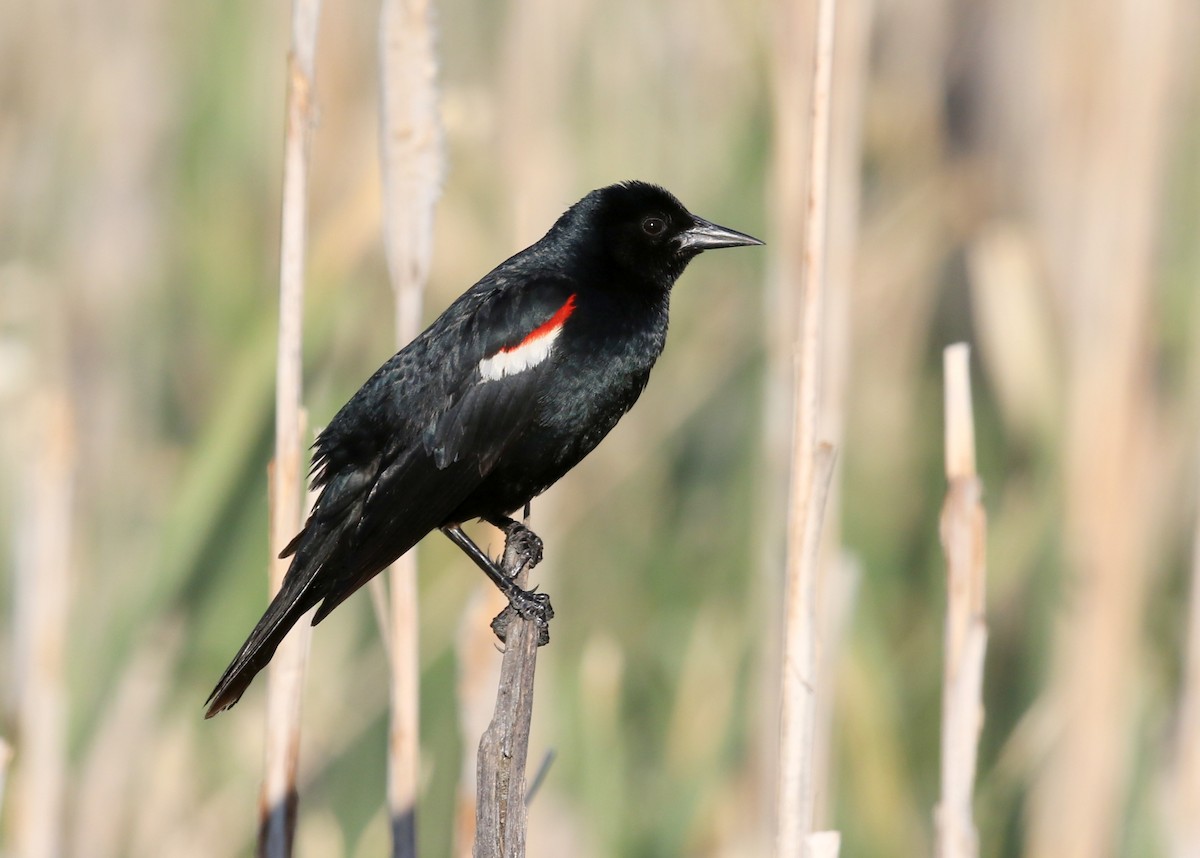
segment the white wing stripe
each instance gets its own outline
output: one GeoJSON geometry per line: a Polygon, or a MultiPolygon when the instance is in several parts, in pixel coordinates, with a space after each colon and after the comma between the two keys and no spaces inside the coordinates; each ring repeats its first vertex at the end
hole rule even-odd
{"type": "Polygon", "coordinates": [[[550,356],[552,348],[562,329],[560,325],[542,335],[528,339],[511,350],[501,350],[494,355],[480,361],[479,368],[483,380],[498,380],[510,375],[514,375],[536,366],[550,356]]]}

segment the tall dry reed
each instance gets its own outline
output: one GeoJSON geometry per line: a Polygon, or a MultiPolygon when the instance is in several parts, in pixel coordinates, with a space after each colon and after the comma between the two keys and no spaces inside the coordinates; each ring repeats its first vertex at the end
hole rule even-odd
{"type": "Polygon", "coordinates": [[[74,476],[77,445],[74,407],[63,389],[50,389],[34,395],[31,400],[32,419],[27,424],[33,455],[24,470],[21,539],[17,560],[15,604],[17,656],[16,696],[17,734],[13,806],[13,853],[30,858],[52,858],[62,853],[66,818],[68,697],[66,650],[68,640],[72,585],[71,567],[74,524],[74,476]]]}
{"type": "MultiPolygon", "coordinates": [[[[831,126],[835,36],[835,3],[819,2],[810,98],[811,123],[806,172],[786,168],[799,155],[795,150],[778,154],[781,173],[803,183],[807,195],[801,243],[791,244],[790,221],[783,221],[780,240],[786,243],[782,253],[793,258],[783,263],[800,292],[800,314],[794,347],[795,372],[792,395],[794,419],[787,539],[787,566],[784,597],[784,635],[782,661],[779,772],[776,801],[776,855],[799,856],[809,852],[816,808],[815,756],[817,670],[820,646],[819,569],[824,510],[834,463],[834,450],[827,444],[818,444],[821,362],[823,350],[831,126]]],[[[793,199],[802,191],[790,186],[782,193],[793,199]]]]}
{"type": "Polygon", "coordinates": [[[1155,438],[1158,408],[1147,358],[1152,342],[1150,315],[1160,192],[1170,114],[1167,107],[1182,3],[1158,0],[1140,5],[1134,16],[1120,3],[1065,3],[1031,16],[1032,34],[1041,48],[1029,58],[1046,82],[1032,105],[1044,122],[1039,144],[1028,153],[1042,181],[1034,212],[1050,279],[1063,318],[1066,365],[1066,414],[1060,449],[1064,495],[1063,540],[1070,595],[1054,636],[1054,668],[1045,694],[1057,733],[1029,800],[1028,855],[1061,858],[1092,858],[1117,854],[1130,781],[1135,710],[1130,692],[1138,671],[1142,616],[1152,579],[1149,563],[1153,476],[1161,466],[1155,438]],[[1051,48],[1045,35],[1069,9],[1088,22],[1068,44],[1051,48]]]}
{"type": "Polygon", "coordinates": [[[939,531],[947,563],[946,611],[943,667],[941,745],[941,795],[935,814],[935,855],[939,858],[978,858],[980,845],[972,811],[978,742],[983,722],[982,684],[987,635],[985,619],[986,557],[986,517],[981,503],[982,487],[975,464],[975,435],[970,382],[969,348],[961,343],[945,349],[945,467],[948,485],[939,531]]]}
{"type": "MultiPolygon", "coordinates": [[[[315,91],[315,59],[320,10],[319,0],[294,0],[292,11],[292,40],[289,63],[280,253],[280,301],[276,388],[275,455],[270,470],[270,596],[279,591],[289,563],[278,556],[303,524],[304,498],[304,443],[307,421],[302,405],[302,357],[304,282],[307,250],[307,201],[311,134],[316,114],[315,91]]],[[[298,799],[296,783],[300,741],[300,723],[304,673],[310,630],[307,617],[303,616],[277,649],[268,671],[264,778],[260,801],[259,855],[269,858],[286,858],[292,854],[298,799]]]]}
{"type": "MultiPolygon", "coordinates": [[[[441,189],[444,155],[439,112],[433,7],[427,0],[384,0],[380,20],[380,145],[383,187],[384,245],[389,277],[394,292],[397,347],[403,347],[419,333],[422,323],[422,296],[428,280],[433,250],[434,209],[441,189]]],[[[414,858],[417,853],[416,813],[420,770],[419,694],[419,624],[416,553],[414,549],[393,564],[390,574],[390,612],[385,637],[391,664],[388,797],[392,836],[392,855],[396,858],[414,858]]]]}

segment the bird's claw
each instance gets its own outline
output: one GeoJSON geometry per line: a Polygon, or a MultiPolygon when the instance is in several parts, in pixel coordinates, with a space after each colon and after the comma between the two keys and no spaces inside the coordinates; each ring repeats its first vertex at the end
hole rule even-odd
{"type": "Polygon", "coordinates": [[[503,528],[505,535],[505,549],[506,561],[510,555],[518,560],[512,577],[516,577],[520,572],[530,570],[539,564],[543,558],[543,541],[530,528],[518,521],[512,521],[503,528]]]}
{"type": "Polygon", "coordinates": [[[521,590],[519,594],[510,600],[510,604],[492,620],[491,627],[501,642],[506,642],[509,629],[514,618],[519,617],[536,624],[538,636],[537,644],[544,647],[549,641],[549,621],[555,616],[548,594],[521,590]]]}

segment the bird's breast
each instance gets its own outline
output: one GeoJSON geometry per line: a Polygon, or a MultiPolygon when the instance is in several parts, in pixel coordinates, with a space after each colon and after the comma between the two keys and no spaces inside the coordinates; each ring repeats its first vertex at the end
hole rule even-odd
{"type": "Polygon", "coordinates": [[[549,355],[539,365],[533,418],[522,432],[511,439],[481,486],[455,513],[464,519],[492,512],[510,513],[557,481],[591,452],[636,402],[647,383],[652,368],[666,341],[666,318],[590,314],[582,303],[555,334],[549,355]]]}
{"type": "Polygon", "coordinates": [[[567,324],[555,345],[552,375],[541,398],[541,424],[560,428],[565,434],[578,436],[589,451],[635,403],[647,383],[650,372],[666,344],[666,314],[621,315],[614,313],[588,320],[581,309],[572,319],[578,326],[567,324]]]}

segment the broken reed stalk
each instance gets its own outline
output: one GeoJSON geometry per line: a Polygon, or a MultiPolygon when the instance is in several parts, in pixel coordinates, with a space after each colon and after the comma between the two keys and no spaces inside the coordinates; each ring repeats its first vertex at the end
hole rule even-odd
{"type": "MultiPolygon", "coordinates": [[[[800,856],[812,850],[808,840],[814,824],[815,797],[813,744],[816,716],[815,694],[819,644],[818,613],[819,547],[824,509],[834,458],[832,446],[816,443],[820,396],[821,356],[827,247],[829,154],[835,15],[835,0],[820,0],[817,11],[816,42],[811,79],[811,121],[807,177],[784,171],[796,181],[806,179],[808,188],[801,262],[788,266],[798,278],[802,290],[799,332],[795,344],[796,367],[793,385],[794,421],[787,535],[787,558],[781,691],[779,768],[776,795],[776,856],[800,856]]],[[[796,188],[785,188],[782,193],[800,193],[796,188]]]]}
{"type": "Polygon", "coordinates": [[[935,816],[937,858],[975,858],[978,854],[978,837],[972,815],[972,799],[979,736],[983,718],[982,686],[987,634],[985,620],[986,550],[986,518],[981,502],[982,485],[976,473],[968,345],[962,342],[944,349],[945,395],[945,468],[949,486],[941,514],[940,535],[947,562],[947,603],[944,649],[941,748],[941,794],[935,816]]]}
{"type": "MultiPolygon", "coordinates": [[[[455,646],[457,669],[456,700],[458,707],[458,726],[465,748],[476,744],[489,725],[493,716],[495,688],[499,685],[501,660],[496,657],[496,640],[488,622],[508,603],[498,589],[485,582],[488,586],[475,588],[459,618],[455,646]]],[[[455,815],[452,854],[456,858],[467,858],[472,855],[476,832],[477,759],[463,753],[460,763],[455,802],[455,815]]]]}
{"type": "MultiPolygon", "coordinates": [[[[527,821],[526,768],[534,692],[534,683],[538,644],[538,628],[536,623],[515,615],[508,626],[493,719],[480,740],[477,758],[476,826],[473,858],[524,858],[527,821]]],[[[501,565],[507,573],[516,574],[521,565],[515,540],[508,540],[501,565]]],[[[521,571],[516,580],[521,587],[527,587],[527,574],[521,571]]]]}
{"type": "MultiPolygon", "coordinates": [[[[434,210],[440,191],[443,163],[442,133],[438,111],[437,68],[432,7],[428,0],[383,0],[379,23],[381,93],[380,144],[384,248],[395,301],[395,327],[398,348],[410,342],[420,331],[423,297],[432,260],[434,210]]],[[[416,812],[419,772],[419,626],[416,551],[410,551],[391,566],[389,608],[383,630],[391,671],[388,783],[388,800],[393,858],[416,858],[416,812]]]]}
{"type": "Polygon", "coordinates": [[[806,841],[807,854],[808,858],[838,858],[841,844],[840,833],[836,831],[820,831],[809,835],[806,841]]]}
{"type": "MultiPolygon", "coordinates": [[[[306,420],[301,405],[303,291],[306,245],[308,168],[311,133],[315,118],[315,52],[320,6],[319,0],[293,0],[291,49],[289,54],[280,256],[280,307],[276,399],[275,456],[270,469],[270,596],[279,591],[288,563],[277,556],[301,526],[304,485],[302,451],[306,420]]],[[[260,798],[259,856],[285,858],[291,854],[296,818],[296,772],[298,764],[303,673],[311,627],[303,617],[281,643],[270,665],[267,686],[267,714],[264,756],[264,780],[260,798]]]]}

